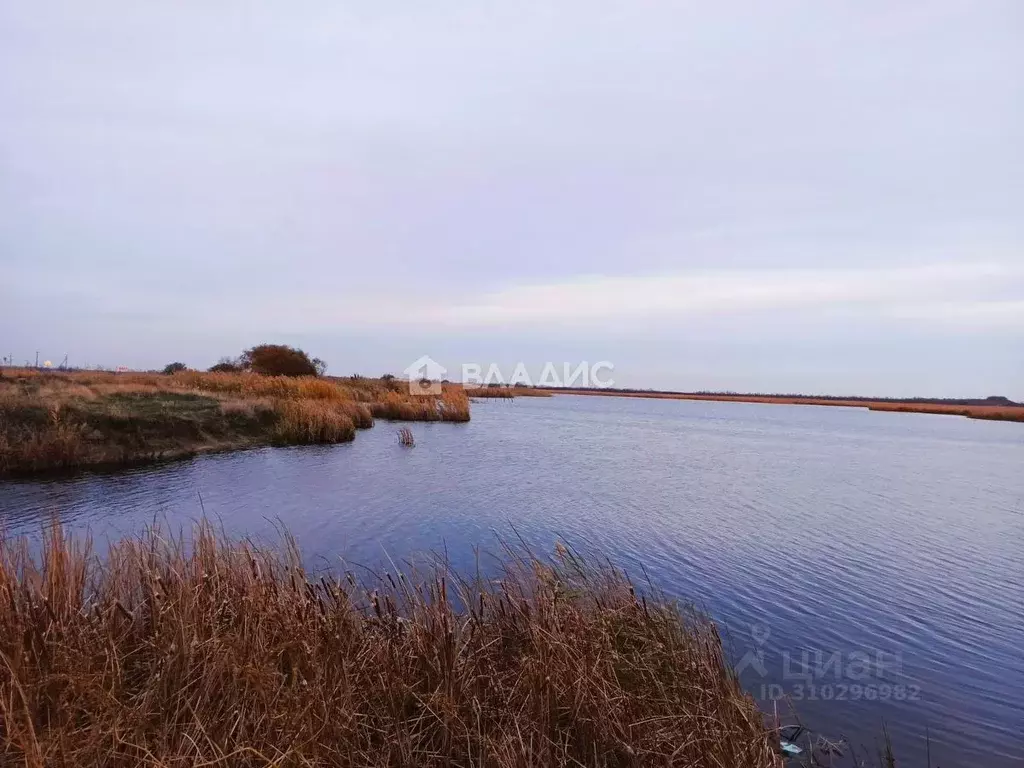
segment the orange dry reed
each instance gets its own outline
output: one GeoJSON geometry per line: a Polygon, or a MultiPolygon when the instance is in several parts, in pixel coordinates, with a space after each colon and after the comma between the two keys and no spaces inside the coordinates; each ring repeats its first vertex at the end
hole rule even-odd
{"type": "Polygon", "coordinates": [[[351,575],[317,577],[304,570],[294,545],[277,552],[223,539],[202,524],[187,541],[153,533],[114,544],[99,558],[86,542],[52,529],[37,557],[24,540],[0,540],[0,763],[41,766],[453,766],[658,766],[782,768],[759,710],[741,690],[726,663],[716,628],[705,616],[660,599],[641,596],[622,573],[610,567],[592,568],[561,546],[552,562],[507,549],[492,580],[460,574],[440,563],[360,583],[351,575]]]}
{"type": "Polygon", "coordinates": [[[440,395],[413,395],[399,383],[377,379],[264,376],[255,374],[182,372],[172,375],[137,373],[82,372],[64,373],[6,369],[0,377],[0,475],[82,466],[132,463],[215,450],[270,444],[332,443],[353,440],[356,430],[371,427],[375,417],[398,420],[464,422],[470,419],[469,401],[461,387],[446,386],[440,395]]]}
{"type": "Polygon", "coordinates": [[[466,386],[465,390],[471,398],[486,399],[509,399],[517,397],[551,397],[551,391],[524,386],[503,386],[466,386]]]}

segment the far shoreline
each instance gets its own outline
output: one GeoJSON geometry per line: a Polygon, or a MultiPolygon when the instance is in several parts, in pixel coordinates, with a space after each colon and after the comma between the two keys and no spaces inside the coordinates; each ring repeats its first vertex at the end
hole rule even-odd
{"type": "Polygon", "coordinates": [[[779,405],[805,405],[865,408],[869,410],[962,416],[975,419],[1024,422],[1024,406],[1004,398],[974,399],[940,399],[910,398],[902,399],[788,395],[768,395],[721,393],[697,393],[631,390],[607,388],[598,389],[562,388],[537,388],[537,390],[553,395],[573,395],[747,403],[779,405]]]}

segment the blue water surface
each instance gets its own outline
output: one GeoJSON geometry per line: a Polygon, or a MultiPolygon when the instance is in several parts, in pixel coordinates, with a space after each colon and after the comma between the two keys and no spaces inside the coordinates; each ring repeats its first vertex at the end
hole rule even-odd
{"type": "Polygon", "coordinates": [[[557,539],[603,554],[667,593],[700,602],[715,618],[746,686],[768,711],[793,707],[815,732],[874,750],[884,721],[906,766],[924,764],[927,737],[933,766],[1021,766],[1024,754],[1024,425],[920,414],[878,413],[862,409],[574,396],[475,403],[469,424],[413,424],[416,448],[400,447],[392,424],[380,422],[349,445],[253,450],[122,472],[0,484],[0,517],[7,534],[35,534],[54,515],[103,539],[137,531],[157,519],[178,527],[207,513],[232,533],[272,539],[282,523],[296,536],[308,559],[323,566],[372,564],[444,548],[455,565],[472,567],[475,546],[494,549],[495,536],[520,536],[530,545],[549,552],[557,539]]]}

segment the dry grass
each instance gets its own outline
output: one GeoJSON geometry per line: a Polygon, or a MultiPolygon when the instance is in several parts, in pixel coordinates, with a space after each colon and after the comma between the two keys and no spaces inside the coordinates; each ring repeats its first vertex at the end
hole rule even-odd
{"type": "Polygon", "coordinates": [[[730,674],[715,627],[707,618],[662,600],[641,597],[622,573],[609,567],[591,568],[561,546],[550,563],[507,549],[495,580],[456,574],[441,563],[360,583],[350,575],[316,578],[304,571],[294,546],[276,552],[225,540],[201,525],[187,543],[154,533],[115,544],[99,559],[84,540],[69,540],[55,526],[37,558],[23,540],[0,540],[0,731],[3,763],[31,766],[508,766],[679,766],[719,768],[781,766],[761,715],[730,674]]]}
{"type": "Polygon", "coordinates": [[[1015,421],[1024,421],[1024,407],[973,405],[912,404],[879,402],[869,404],[869,410],[958,415],[976,419],[1015,421]]]}
{"type": "Polygon", "coordinates": [[[385,388],[374,388],[368,379],[363,387],[345,386],[332,379],[305,377],[267,376],[254,374],[234,373],[210,373],[187,371],[170,376],[174,386],[207,392],[234,394],[245,398],[262,397],[338,401],[361,401],[365,398],[373,398],[378,391],[383,392],[385,388]]]}
{"type": "Polygon", "coordinates": [[[275,427],[274,440],[281,444],[305,444],[346,442],[354,439],[356,428],[352,418],[343,410],[328,401],[300,399],[296,400],[282,400],[278,409],[279,418],[275,427]]]}
{"type": "Polygon", "coordinates": [[[523,386],[499,386],[495,387],[483,386],[466,386],[465,390],[469,397],[477,399],[488,399],[492,398],[505,399],[511,399],[517,397],[551,397],[552,393],[546,390],[523,386]]]}
{"type": "Polygon", "coordinates": [[[470,417],[469,399],[460,386],[446,386],[440,396],[409,395],[397,392],[388,392],[378,401],[370,405],[373,416],[393,420],[418,421],[441,421],[462,422],[469,421],[470,417]]]}
{"type": "Polygon", "coordinates": [[[697,394],[658,392],[629,392],[611,389],[589,389],[583,390],[562,389],[548,391],[553,394],[565,394],[626,397],[656,399],[694,400],[795,405],[811,405],[866,408],[870,410],[885,411],[957,415],[978,419],[1014,421],[1024,421],[1024,407],[1000,405],[960,405],[920,402],[899,402],[867,400],[849,400],[838,398],[823,398],[792,396],[758,395],[697,394]]]}
{"type": "Polygon", "coordinates": [[[261,376],[256,374],[182,372],[174,375],[94,372],[56,373],[7,369],[0,378],[0,475],[84,466],[125,464],[193,454],[198,452],[269,444],[296,444],[353,440],[356,430],[373,426],[374,417],[402,420],[467,422],[470,418],[469,401],[460,387],[446,387],[441,395],[411,395],[404,387],[383,380],[261,376]]]}

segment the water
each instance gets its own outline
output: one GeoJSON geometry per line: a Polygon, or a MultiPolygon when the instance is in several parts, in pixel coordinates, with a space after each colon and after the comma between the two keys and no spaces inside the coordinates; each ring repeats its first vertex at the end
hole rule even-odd
{"type": "Polygon", "coordinates": [[[814,730],[873,748],[884,718],[905,765],[924,764],[926,731],[930,733],[933,766],[1024,765],[1024,425],[939,416],[871,412],[861,409],[561,396],[476,404],[469,425],[414,424],[415,449],[399,447],[393,425],[382,423],[343,446],[256,450],[119,473],[0,485],[0,515],[8,531],[36,533],[55,511],[71,526],[89,526],[100,538],[138,530],[155,518],[182,524],[206,511],[232,532],[272,538],[277,524],[285,523],[316,562],[376,562],[445,546],[454,562],[472,563],[472,547],[515,529],[531,544],[549,550],[557,538],[602,551],[637,575],[642,561],[653,582],[673,594],[697,599],[718,619],[745,684],[770,712],[773,698],[786,693],[814,730]]]}

